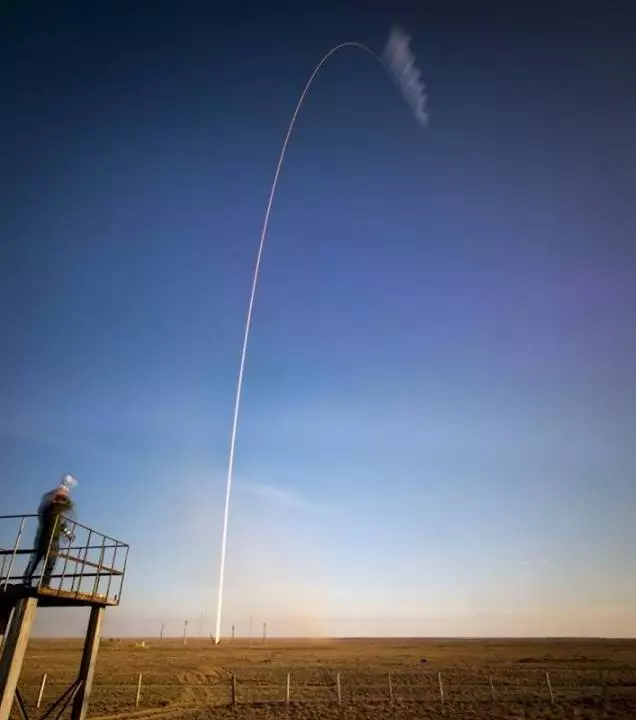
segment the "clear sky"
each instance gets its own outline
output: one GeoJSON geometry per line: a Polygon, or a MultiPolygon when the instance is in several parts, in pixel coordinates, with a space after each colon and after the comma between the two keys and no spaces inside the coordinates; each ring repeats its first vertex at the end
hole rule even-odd
{"type": "MultiPolygon", "coordinates": [[[[299,93],[317,60],[334,44],[354,39],[381,50],[393,23],[404,26],[429,88],[430,126],[424,131],[378,64],[357,50],[343,50],[323,69],[301,113],[279,184],[257,298],[239,429],[229,543],[224,631],[234,622],[242,635],[267,619],[270,634],[509,635],[636,635],[636,453],[636,202],[636,25],[631,2],[580,1],[459,3],[455,2],[312,2],[303,3],[149,3],[3,3],[0,45],[2,105],[0,116],[0,473],[4,512],[30,512],[63,472],[75,473],[79,520],[132,544],[123,606],[107,614],[107,634],[154,634],[164,621],[172,634],[204,612],[205,633],[213,631],[223,500],[233,397],[250,282],[265,204],[279,148],[299,93]]],[[[40,614],[39,631],[66,633],[77,628],[78,617],[40,614]]]]}

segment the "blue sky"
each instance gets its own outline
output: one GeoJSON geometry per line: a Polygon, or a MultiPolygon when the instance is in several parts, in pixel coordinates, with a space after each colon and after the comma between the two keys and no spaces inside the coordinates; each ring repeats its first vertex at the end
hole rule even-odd
{"type": "MultiPolygon", "coordinates": [[[[8,489],[2,512],[28,512],[64,471],[75,473],[80,520],[132,544],[124,602],[108,619],[108,633],[150,635],[164,622],[172,633],[205,612],[205,632],[212,632],[231,413],[250,281],[269,184],[291,111],[312,68],[331,44],[354,39],[381,49],[393,22],[405,26],[429,89],[430,127],[423,130],[379,66],[362,53],[345,49],[324,68],[302,110],[281,176],[257,296],[239,428],[229,542],[225,625],[243,633],[267,619],[271,634],[636,635],[636,585],[633,576],[636,402],[636,268],[634,34],[628,6],[562,2],[522,8],[493,3],[487,13],[460,3],[373,5],[310,3],[301,11],[246,6],[214,11],[193,2],[121,9],[70,3],[64,11],[5,9],[2,73],[6,109],[0,120],[3,161],[0,267],[0,473],[8,489]]],[[[70,632],[77,618],[55,623],[43,612],[41,632],[70,632]]]]}

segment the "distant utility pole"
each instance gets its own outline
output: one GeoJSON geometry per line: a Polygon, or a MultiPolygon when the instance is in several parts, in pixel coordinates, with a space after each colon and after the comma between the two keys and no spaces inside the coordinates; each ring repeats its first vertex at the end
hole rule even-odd
{"type": "Polygon", "coordinates": [[[187,633],[188,621],[187,618],[184,622],[183,641],[183,645],[187,644],[187,633]]]}
{"type": "Polygon", "coordinates": [[[267,623],[265,622],[263,622],[262,629],[262,634],[263,642],[265,643],[267,639],[267,623]]]}
{"type": "Polygon", "coordinates": [[[163,643],[164,639],[165,628],[165,624],[163,623],[161,624],[160,635],[160,642],[163,643]]]}
{"type": "Polygon", "coordinates": [[[231,630],[231,638],[233,642],[235,638],[235,626],[233,623],[231,630]]]}

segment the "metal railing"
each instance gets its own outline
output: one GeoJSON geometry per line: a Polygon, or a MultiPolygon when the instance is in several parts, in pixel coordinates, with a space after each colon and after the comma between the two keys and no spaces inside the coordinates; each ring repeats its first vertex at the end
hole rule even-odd
{"type": "Polygon", "coordinates": [[[6,591],[12,586],[31,585],[38,594],[44,597],[54,597],[59,600],[96,602],[117,606],[120,602],[129,549],[128,545],[65,516],[59,516],[56,520],[53,529],[44,536],[38,532],[39,515],[0,515],[0,592],[6,591]],[[39,561],[30,581],[28,577],[29,562],[39,561]]]}

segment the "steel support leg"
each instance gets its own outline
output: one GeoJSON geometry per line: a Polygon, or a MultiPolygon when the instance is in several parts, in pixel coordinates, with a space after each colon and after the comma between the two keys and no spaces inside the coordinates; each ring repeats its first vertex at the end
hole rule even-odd
{"type": "Polygon", "coordinates": [[[92,687],[104,615],[105,608],[100,606],[92,606],[84,646],[78,679],[81,684],[74,701],[71,714],[71,720],[85,720],[87,714],[90,694],[92,687]]]}
{"type": "Polygon", "coordinates": [[[3,643],[0,661],[0,720],[8,720],[13,706],[15,694],[38,602],[37,598],[25,598],[17,601],[14,609],[13,616],[3,643]]]}

